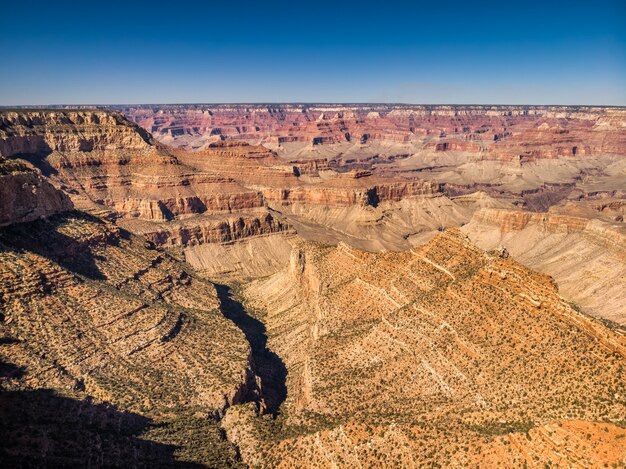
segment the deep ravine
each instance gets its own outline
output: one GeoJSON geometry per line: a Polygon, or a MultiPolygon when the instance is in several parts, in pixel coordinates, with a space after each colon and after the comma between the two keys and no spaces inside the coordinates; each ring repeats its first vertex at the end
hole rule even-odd
{"type": "Polygon", "coordinates": [[[231,287],[221,284],[215,284],[222,311],[225,317],[232,321],[244,334],[251,347],[252,355],[252,369],[260,382],[257,396],[248,396],[247,401],[257,400],[261,412],[277,416],[280,406],[287,396],[286,380],[287,374],[287,369],[281,358],[267,347],[267,337],[265,325],[260,321],[249,314],[231,287]]]}

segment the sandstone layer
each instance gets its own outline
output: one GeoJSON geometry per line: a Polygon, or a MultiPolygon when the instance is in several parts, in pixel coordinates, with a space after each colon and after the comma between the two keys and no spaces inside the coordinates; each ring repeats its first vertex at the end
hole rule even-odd
{"type": "Polygon", "coordinates": [[[601,191],[624,194],[624,157],[626,153],[626,110],[617,107],[551,106],[460,106],[362,105],[198,105],[127,107],[119,109],[166,144],[189,149],[205,149],[218,142],[242,141],[254,144],[263,143],[304,174],[332,169],[366,169],[388,176],[416,176],[445,184],[446,195],[459,195],[481,190],[493,196],[510,198],[514,203],[536,210],[543,210],[581,189],[583,194],[601,191]]]}
{"type": "Polygon", "coordinates": [[[273,217],[282,219],[302,236],[317,241],[334,243],[343,240],[361,248],[373,250],[388,249],[406,249],[441,229],[467,223],[476,207],[485,205],[508,206],[507,202],[502,204],[485,197],[464,197],[457,202],[444,194],[441,184],[413,177],[379,176],[368,170],[338,170],[316,163],[310,166],[286,161],[264,147],[230,142],[212,143],[202,151],[175,150],[176,157],[185,164],[199,171],[218,174],[223,178],[231,178],[243,186],[260,192],[266,205],[272,210],[273,217]]]}

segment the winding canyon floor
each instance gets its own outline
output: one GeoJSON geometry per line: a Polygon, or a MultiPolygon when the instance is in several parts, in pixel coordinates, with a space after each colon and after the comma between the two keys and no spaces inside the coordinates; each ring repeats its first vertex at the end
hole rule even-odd
{"type": "Polygon", "coordinates": [[[620,108],[480,106],[294,105],[187,105],[100,109],[0,110],[0,462],[7,467],[624,467],[626,463],[626,111],[620,108]]]}

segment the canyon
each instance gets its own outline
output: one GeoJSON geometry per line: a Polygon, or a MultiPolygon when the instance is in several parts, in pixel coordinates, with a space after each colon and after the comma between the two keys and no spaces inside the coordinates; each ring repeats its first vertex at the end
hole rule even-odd
{"type": "MultiPolygon", "coordinates": [[[[283,215],[302,237],[325,243],[344,242],[367,251],[404,250],[428,240],[439,230],[467,225],[463,230],[485,250],[505,246],[516,260],[553,276],[568,299],[595,315],[624,324],[626,320],[626,277],[624,269],[624,212],[626,192],[626,110],[618,107],[550,106],[456,106],[280,104],[274,105],[195,105],[135,106],[118,108],[164,143],[177,147],[189,165],[209,171],[218,166],[204,155],[215,154],[215,146],[243,144],[240,149],[253,147],[257,162],[263,161],[264,170],[255,169],[238,176],[239,163],[227,173],[242,184],[261,190],[273,213],[283,215]],[[485,215],[498,213],[488,209],[501,209],[500,216],[517,216],[515,210],[535,213],[518,237],[500,223],[491,223],[485,215]],[[297,178],[289,175],[289,167],[277,172],[279,163],[292,165],[297,178]],[[544,213],[549,214],[552,225],[541,221],[544,213]]],[[[220,170],[227,170],[225,154],[221,152],[220,170]]]]}
{"type": "Polygon", "coordinates": [[[460,467],[501,465],[505,467],[617,467],[626,464],[626,250],[626,110],[618,107],[533,106],[456,106],[281,104],[191,104],[0,110],[0,460],[11,466],[79,465],[153,467],[460,467]]]}
{"type": "Polygon", "coordinates": [[[437,152],[469,151],[483,154],[485,158],[528,161],[565,156],[608,154],[622,154],[626,140],[623,131],[624,110],[618,107],[550,106],[453,106],[369,105],[290,104],[262,105],[245,104],[200,105],[123,106],[118,109],[165,143],[196,149],[201,148],[213,141],[227,139],[284,146],[287,153],[296,154],[305,152],[287,148],[294,142],[323,148],[327,144],[349,144],[361,146],[373,142],[392,147],[394,143],[437,152]]]}

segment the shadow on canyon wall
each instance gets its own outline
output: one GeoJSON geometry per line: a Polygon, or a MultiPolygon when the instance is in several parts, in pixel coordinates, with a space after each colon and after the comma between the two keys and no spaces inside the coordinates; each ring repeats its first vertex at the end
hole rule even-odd
{"type": "MultiPolygon", "coordinates": [[[[25,250],[34,252],[56,263],[74,273],[93,280],[106,280],[106,277],[97,266],[98,255],[94,253],[89,240],[82,240],[63,234],[60,229],[64,225],[73,220],[78,220],[82,219],[91,223],[103,224],[101,220],[86,213],[77,211],[71,211],[35,221],[6,226],[0,229],[0,249],[9,250],[25,250]]],[[[109,244],[116,245],[120,240],[112,235],[105,240],[109,244]]]]}
{"type": "Polygon", "coordinates": [[[18,379],[28,371],[22,367],[0,360],[0,468],[42,468],[99,467],[164,468],[169,467],[192,468],[205,467],[196,464],[177,461],[174,454],[177,447],[143,439],[142,434],[155,425],[151,419],[134,413],[121,411],[109,404],[95,404],[89,398],[81,400],[60,395],[52,389],[20,390],[7,390],[5,385],[9,379],[18,379]]]}
{"type": "Polygon", "coordinates": [[[287,369],[281,358],[267,347],[267,336],[265,326],[262,322],[250,315],[228,286],[216,284],[216,289],[224,316],[232,321],[243,332],[251,347],[254,371],[260,380],[260,398],[265,407],[265,412],[277,416],[280,406],[287,396],[286,380],[287,374],[287,369]]]}

